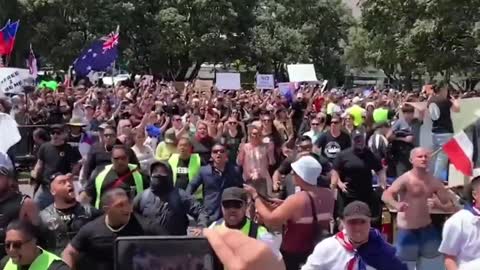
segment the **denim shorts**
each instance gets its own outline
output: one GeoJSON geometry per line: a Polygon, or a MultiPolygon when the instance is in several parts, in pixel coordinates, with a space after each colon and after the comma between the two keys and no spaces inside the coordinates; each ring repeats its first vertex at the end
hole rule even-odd
{"type": "Polygon", "coordinates": [[[431,259],[440,256],[438,249],[440,245],[441,241],[441,233],[432,225],[423,228],[417,229],[398,229],[397,238],[397,242],[396,246],[397,250],[397,257],[403,261],[416,261],[420,257],[431,259]]]}

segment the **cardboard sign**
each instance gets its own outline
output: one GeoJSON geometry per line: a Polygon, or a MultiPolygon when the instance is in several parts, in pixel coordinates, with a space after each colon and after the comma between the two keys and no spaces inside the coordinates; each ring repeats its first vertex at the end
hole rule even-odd
{"type": "Polygon", "coordinates": [[[213,81],[211,80],[196,80],[194,86],[195,90],[202,92],[206,91],[210,91],[210,90],[213,85],[213,81]]]}
{"type": "Polygon", "coordinates": [[[274,89],[275,87],[274,76],[271,74],[258,74],[256,77],[256,88],[259,89],[274,89]]]}
{"type": "Polygon", "coordinates": [[[237,90],[241,89],[241,86],[240,73],[217,73],[216,76],[216,85],[219,90],[237,90]]]}
{"type": "Polygon", "coordinates": [[[288,73],[290,82],[311,82],[318,81],[316,74],[315,69],[313,64],[297,64],[293,65],[288,65],[287,68],[288,73]]]}
{"type": "Polygon", "coordinates": [[[33,76],[30,73],[29,69],[9,68],[0,68],[0,91],[4,94],[8,93],[11,94],[19,94],[24,92],[23,86],[31,85],[34,80],[33,76]]]}

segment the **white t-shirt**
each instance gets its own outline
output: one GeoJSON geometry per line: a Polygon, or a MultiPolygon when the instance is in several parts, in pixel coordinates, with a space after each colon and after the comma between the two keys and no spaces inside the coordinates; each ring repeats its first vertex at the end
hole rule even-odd
{"type": "Polygon", "coordinates": [[[469,210],[460,210],[448,219],[445,223],[443,229],[442,242],[439,248],[439,252],[456,257],[459,270],[476,270],[480,269],[480,217],[473,215],[469,210]]]}
{"type": "MultiPolygon", "coordinates": [[[[340,243],[335,237],[330,237],[317,244],[312,254],[308,258],[306,264],[300,270],[343,270],[347,269],[347,265],[350,260],[354,258],[354,253],[347,251],[340,243]]],[[[368,270],[374,270],[376,269],[367,265],[366,268],[368,270]]]]}

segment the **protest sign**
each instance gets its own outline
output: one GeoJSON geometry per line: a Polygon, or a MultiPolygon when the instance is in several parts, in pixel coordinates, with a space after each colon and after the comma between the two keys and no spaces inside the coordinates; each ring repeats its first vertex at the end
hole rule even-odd
{"type": "Polygon", "coordinates": [[[213,85],[213,81],[211,80],[195,80],[195,82],[194,86],[195,90],[202,92],[206,91],[210,91],[210,90],[213,85]]]}
{"type": "Polygon", "coordinates": [[[289,103],[293,101],[293,97],[295,89],[295,85],[292,83],[279,83],[278,86],[279,91],[281,95],[285,97],[289,103]]]}
{"type": "Polygon", "coordinates": [[[237,90],[241,89],[240,73],[217,73],[216,76],[216,85],[219,90],[237,90]]]}
{"type": "Polygon", "coordinates": [[[5,153],[14,145],[20,141],[21,137],[21,136],[18,129],[17,122],[9,115],[4,113],[0,113],[0,130],[2,130],[2,140],[0,140],[0,152],[5,153]]]}
{"type": "Polygon", "coordinates": [[[275,87],[274,76],[270,74],[258,74],[256,77],[256,88],[259,89],[274,89],[275,87]]]}
{"type": "Polygon", "coordinates": [[[318,81],[316,74],[315,69],[313,64],[297,64],[293,65],[288,65],[287,68],[288,73],[290,82],[309,82],[318,81]]]}
{"type": "Polygon", "coordinates": [[[4,94],[8,93],[11,94],[19,94],[24,92],[23,86],[30,85],[29,81],[33,81],[34,79],[30,73],[29,69],[11,68],[0,68],[0,91],[4,94]]]}

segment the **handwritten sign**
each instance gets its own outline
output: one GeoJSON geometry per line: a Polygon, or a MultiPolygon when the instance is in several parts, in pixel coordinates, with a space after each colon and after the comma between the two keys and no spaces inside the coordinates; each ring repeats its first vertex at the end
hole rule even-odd
{"type": "Polygon", "coordinates": [[[23,86],[31,85],[30,81],[31,82],[34,80],[28,69],[10,68],[0,68],[0,92],[12,94],[18,94],[24,92],[23,86]]]}
{"type": "Polygon", "coordinates": [[[275,87],[274,76],[270,74],[258,74],[256,77],[256,88],[259,89],[274,89],[275,87]]]}

